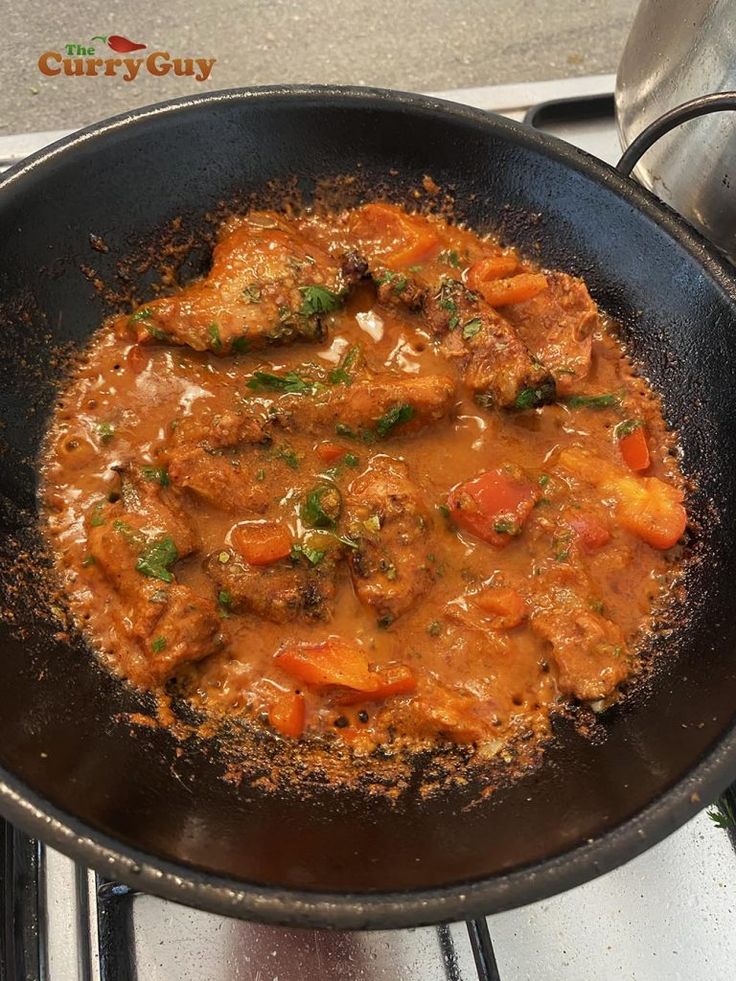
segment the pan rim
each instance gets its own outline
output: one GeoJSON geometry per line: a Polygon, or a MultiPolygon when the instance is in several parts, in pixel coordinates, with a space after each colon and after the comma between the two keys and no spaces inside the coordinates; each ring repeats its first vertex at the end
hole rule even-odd
{"type": "MultiPolygon", "coordinates": [[[[360,893],[316,892],[249,883],[152,856],[98,831],[68,813],[53,806],[23,782],[0,767],[0,811],[11,822],[75,859],[136,889],[219,914],[277,924],[342,929],[389,929],[454,921],[521,906],[567,890],[625,863],[670,834],[716,797],[736,775],[736,728],[732,727],[677,782],[626,821],[601,835],[541,862],[475,881],[404,891],[360,893]]],[[[5,191],[46,165],[122,129],[206,105],[251,101],[341,104],[346,107],[385,108],[435,114],[492,129],[511,142],[551,158],[605,187],[657,224],[677,246],[687,251],[736,308],[736,276],[724,258],[678,215],[645,190],[584,151],[492,113],[437,98],[384,89],[329,85],[275,85],[229,89],[174,99],[115,116],[77,131],[15,165],[0,180],[0,209],[5,191]]]]}

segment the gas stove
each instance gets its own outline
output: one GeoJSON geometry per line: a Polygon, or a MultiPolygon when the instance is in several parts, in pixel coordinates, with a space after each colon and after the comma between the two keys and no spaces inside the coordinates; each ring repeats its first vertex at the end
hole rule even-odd
{"type": "MultiPolygon", "coordinates": [[[[212,915],[139,893],[106,879],[0,821],[0,977],[9,981],[334,981],[588,981],[593,976],[601,981],[731,981],[736,975],[736,839],[732,828],[718,827],[713,811],[700,813],[675,834],[621,868],[559,896],[522,908],[466,923],[410,930],[345,933],[272,927],[212,915]]],[[[607,75],[432,93],[437,96],[509,116],[562,138],[613,164],[620,153],[613,113],[614,76],[607,75]]],[[[67,130],[0,137],[0,171],[72,131],[67,130]]]]}

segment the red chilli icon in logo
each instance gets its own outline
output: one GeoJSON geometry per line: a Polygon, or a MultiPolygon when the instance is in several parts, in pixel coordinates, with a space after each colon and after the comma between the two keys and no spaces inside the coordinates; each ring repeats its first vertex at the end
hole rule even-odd
{"type": "Polygon", "coordinates": [[[117,35],[111,35],[107,36],[95,36],[90,40],[99,40],[105,42],[115,53],[128,53],[146,48],[146,45],[134,42],[123,36],[117,35]]]}

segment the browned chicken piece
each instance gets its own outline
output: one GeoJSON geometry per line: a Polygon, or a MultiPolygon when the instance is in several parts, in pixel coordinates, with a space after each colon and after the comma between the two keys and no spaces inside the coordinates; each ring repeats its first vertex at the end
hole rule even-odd
{"type": "Polygon", "coordinates": [[[236,612],[245,612],[276,623],[290,622],[300,617],[309,620],[330,620],[335,592],[336,563],[330,555],[326,556],[315,566],[307,558],[288,558],[266,565],[251,565],[234,550],[226,549],[212,556],[208,561],[207,567],[219,590],[226,594],[226,606],[236,612]]]}
{"type": "Polygon", "coordinates": [[[255,478],[262,464],[262,454],[256,450],[266,448],[273,442],[264,417],[251,410],[239,412],[228,410],[218,413],[205,407],[177,421],[171,436],[172,447],[163,450],[162,459],[167,465],[168,478],[175,487],[185,489],[202,500],[224,511],[239,511],[248,510],[260,513],[268,506],[269,490],[255,478]]]}
{"type": "Polygon", "coordinates": [[[592,608],[593,592],[582,570],[565,563],[557,563],[534,579],[533,610],[530,621],[532,629],[551,644],[551,660],[556,667],[558,688],[563,695],[571,695],[582,700],[596,700],[610,696],[616,688],[632,671],[623,633],[620,627],[592,608]]]}
{"type": "Polygon", "coordinates": [[[119,468],[120,484],[120,509],[127,513],[123,516],[114,514],[113,520],[129,520],[146,538],[151,539],[165,535],[171,536],[179,556],[184,556],[194,551],[197,545],[196,535],[190,518],[175,492],[167,486],[162,486],[159,478],[160,470],[131,463],[119,468]]]}
{"type": "Polygon", "coordinates": [[[448,331],[439,348],[447,358],[456,361],[464,382],[475,394],[479,402],[486,407],[494,405],[504,408],[526,409],[540,406],[554,400],[556,393],[554,378],[544,364],[533,359],[508,322],[489,306],[480,303],[474,308],[458,304],[461,315],[458,327],[448,331]]]}
{"type": "Polygon", "coordinates": [[[454,405],[456,385],[452,378],[442,375],[419,377],[387,372],[374,372],[366,365],[361,348],[356,346],[348,351],[338,367],[328,376],[330,384],[317,384],[315,391],[287,393],[278,400],[273,411],[274,418],[287,429],[305,431],[319,431],[326,427],[339,434],[374,439],[415,433],[447,416],[454,405]]]}
{"type": "Polygon", "coordinates": [[[213,252],[212,266],[206,277],[189,285],[176,294],[147,303],[119,324],[133,330],[139,342],[156,339],[222,355],[239,353],[296,340],[316,340],[324,337],[326,317],[341,305],[347,283],[338,262],[314,242],[307,239],[276,212],[251,212],[247,217],[230,222],[213,252]]]}
{"type": "Polygon", "coordinates": [[[185,489],[210,505],[227,512],[251,511],[262,514],[267,508],[272,495],[268,487],[256,478],[263,459],[252,452],[222,454],[209,452],[201,447],[189,449],[183,447],[167,453],[169,479],[174,486],[185,489]]]}
{"type": "Polygon", "coordinates": [[[422,684],[416,697],[409,702],[403,710],[407,729],[421,738],[431,738],[444,737],[458,743],[470,743],[482,740],[491,729],[495,706],[480,699],[476,692],[472,694],[437,683],[422,684]]]}
{"type": "Polygon", "coordinates": [[[454,402],[455,382],[444,376],[433,376],[418,378],[383,375],[377,375],[358,379],[352,385],[333,388],[323,399],[305,399],[300,396],[288,396],[283,398],[276,409],[275,416],[286,428],[304,431],[321,431],[325,426],[339,435],[379,439],[416,433],[427,425],[447,416],[454,402]]]}
{"type": "Polygon", "coordinates": [[[590,369],[592,346],[592,335],[600,323],[599,311],[582,280],[560,272],[547,273],[548,287],[536,296],[524,302],[504,307],[504,315],[514,327],[529,350],[551,370],[560,394],[568,394],[577,382],[587,377],[590,369]]]}
{"type": "Polygon", "coordinates": [[[431,519],[415,484],[411,481],[407,467],[403,462],[381,455],[373,458],[367,470],[351,482],[346,501],[349,537],[358,542],[358,548],[351,551],[349,558],[353,584],[360,601],[375,610],[380,625],[387,626],[413,606],[433,586],[434,574],[428,555],[434,551],[431,542],[431,519]]]}
{"type": "Polygon", "coordinates": [[[530,352],[511,323],[459,280],[438,274],[431,283],[423,274],[398,274],[382,268],[370,270],[378,286],[379,299],[387,303],[400,304],[412,310],[422,310],[429,330],[437,338],[441,338],[440,349],[445,356],[456,362],[464,382],[478,397],[482,404],[524,409],[544,404],[555,399],[555,381],[548,368],[530,352]]]}
{"type": "Polygon", "coordinates": [[[260,417],[249,410],[238,412],[231,410],[216,412],[206,407],[178,420],[172,434],[172,442],[175,446],[200,447],[208,451],[214,451],[243,444],[265,446],[270,444],[272,438],[267,426],[266,416],[260,417]]]}
{"type": "Polygon", "coordinates": [[[119,621],[117,629],[136,644],[140,655],[126,664],[126,675],[132,682],[145,686],[162,683],[183,664],[201,659],[221,648],[220,622],[215,603],[198,595],[189,587],[176,583],[171,569],[176,560],[193,549],[193,532],[183,526],[174,509],[169,510],[162,502],[154,503],[154,494],[140,496],[140,511],[127,510],[133,503],[131,490],[124,490],[128,504],[121,501],[95,508],[89,518],[89,556],[125,602],[126,616],[119,621]]]}
{"type": "Polygon", "coordinates": [[[405,435],[416,432],[448,415],[455,401],[455,382],[447,376],[416,377],[382,374],[358,379],[351,386],[341,386],[333,391],[327,403],[316,408],[321,422],[333,426],[345,427],[357,433],[371,433],[379,438],[391,435],[405,435]]]}

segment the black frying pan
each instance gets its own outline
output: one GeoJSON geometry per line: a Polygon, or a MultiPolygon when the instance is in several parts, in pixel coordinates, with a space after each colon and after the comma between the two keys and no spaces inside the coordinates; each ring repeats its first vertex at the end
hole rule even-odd
{"type": "MultiPolygon", "coordinates": [[[[736,567],[736,277],[681,220],[628,180],[576,149],[487,113],[421,97],[360,89],[276,88],[213,94],[147,109],[87,129],[15,167],[0,184],[0,412],[4,423],[0,469],[1,566],[3,598],[16,620],[0,625],[0,809],[8,819],[78,859],[143,890],[222,913],[284,923],[347,928],[399,926],[462,918],[530,902],[583,881],[632,857],[682,824],[736,776],[736,621],[732,609],[736,567]],[[653,682],[606,716],[606,740],[592,743],[561,722],[543,767],[474,808],[475,786],[423,803],[408,794],[398,807],[366,802],[357,794],[316,794],[308,803],[226,783],[203,749],[189,746],[181,758],[168,732],[129,728],[114,713],[138,708],[140,697],[103,672],[85,649],[54,636],[29,587],[16,588],[24,549],[34,549],[36,509],[36,459],[60,372],[49,348],[66,343],[80,348],[111,307],[90,283],[90,266],[104,282],[116,282],[116,260],[160,239],[167,222],[181,214],[185,230],[208,230],[206,216],[220,201],[260,194],[268,181],[294,178],[308,197],[318,179],[357,173],[357,189],[385,188],[390,197],[403,202],[426,174],[456,195],[456,216],[480,230],[495,229],[541,262],[584,276],[596,300],[622,324],[625,339],[664,398],[665,416],[681,432],[685,470],[699,481],[689,507],[698,525],[687,603],[673,632],[660,642],[669,652],[653,682]],[[93,250],[89,233],[105,239],[110,252],[93,250]]],[[[144,297],[147,274],[130,267],[130,275],[144,297]]],[[[202,270],[203,253],[189,263],[190,275],[202,270]]]]}

